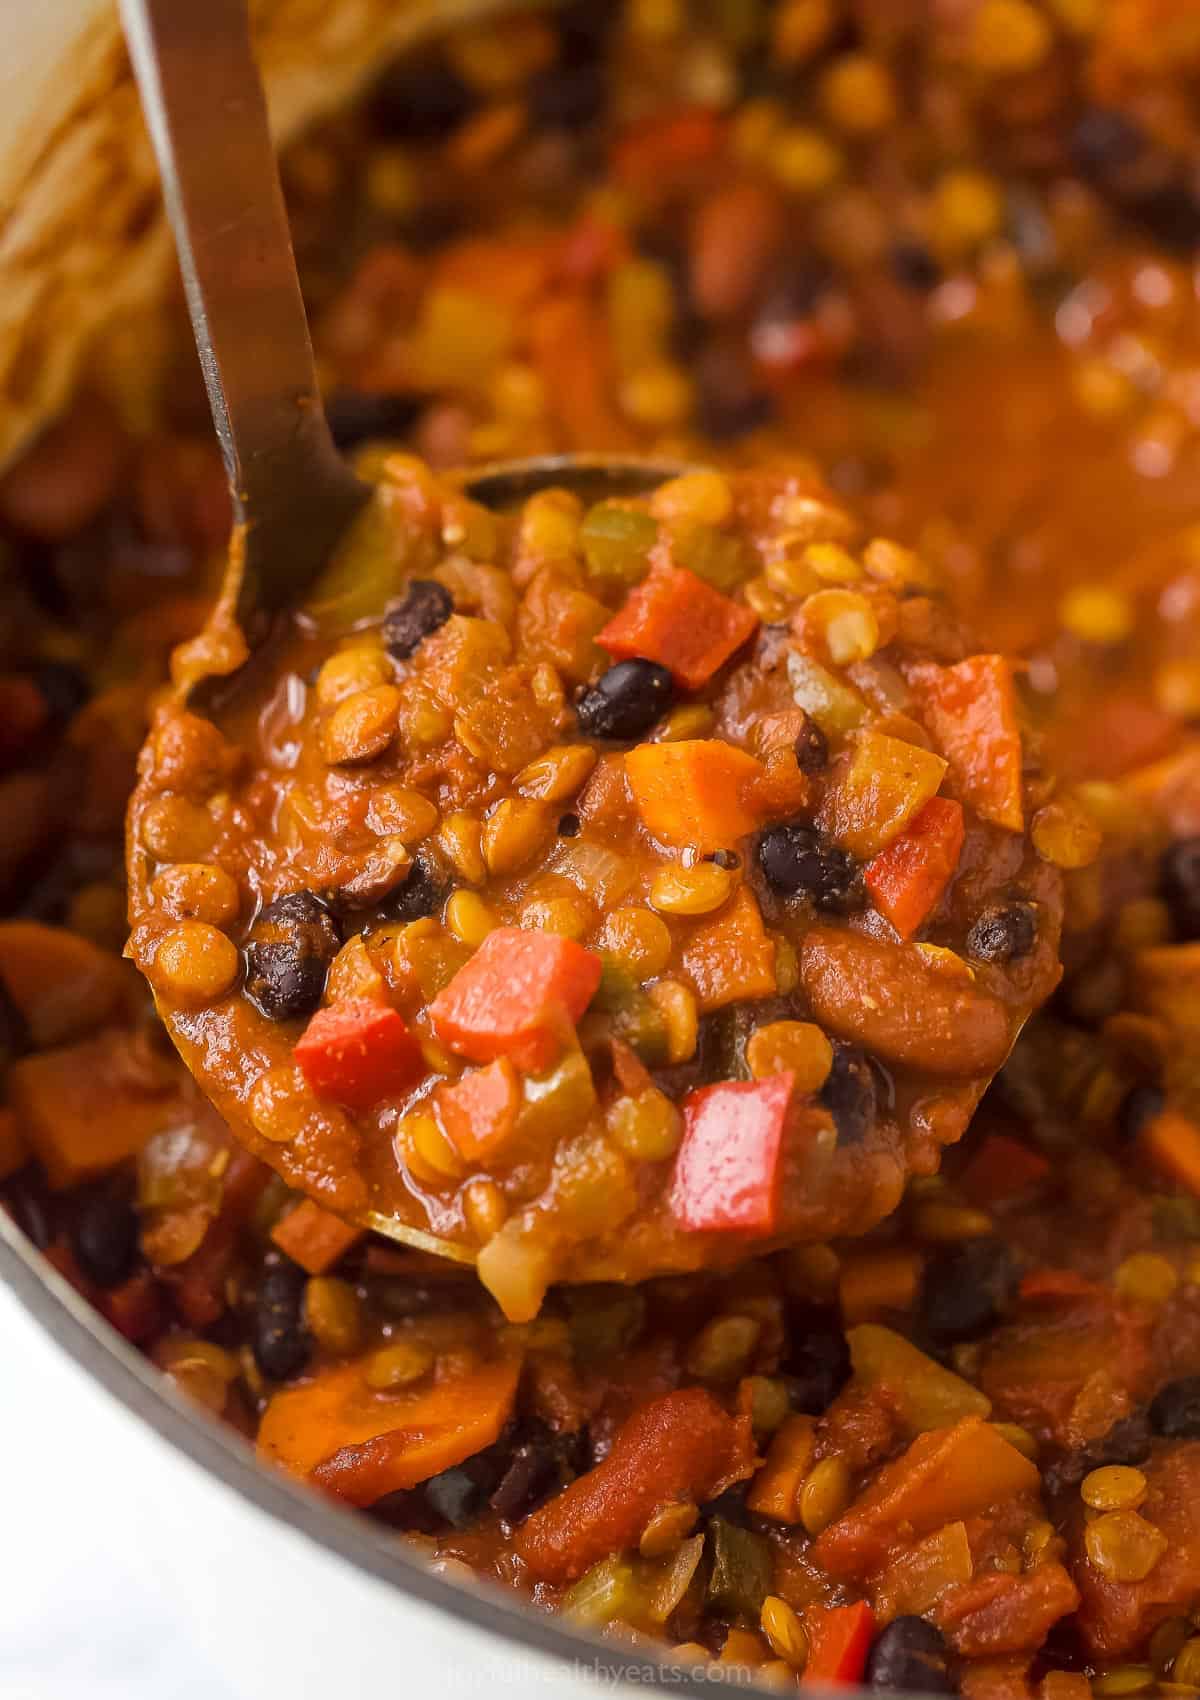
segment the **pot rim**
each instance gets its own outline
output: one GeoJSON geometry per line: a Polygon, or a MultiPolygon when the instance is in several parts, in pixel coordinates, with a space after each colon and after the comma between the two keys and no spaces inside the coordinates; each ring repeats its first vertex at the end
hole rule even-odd
{"type": "MultiPolygon", "coordinates": [[[[666,1664],[642,1647],[625,1649],[580,1630],[567,1628],[551,1614],[521,1602],[517,1596],[483,1580],[471,1588],[441,1576],[398,1534],[387,1535],[359,1513],[334,1505],[261,1462],[244,1439],[174,1391],[163,1374],[125,1339],[49,1264],[7,1212],[0,1207],[0,1280],[22,1307],[58,1346],[139,1420],[253,1506],[373,1578],[396,1587],[443,1614],[467,1622],[496,1637],[570,1664],[605,1684],[631,1679],[640,1688],[665,1688],[678,1695],[710,1694],[715,1681],[686,1667],[666,1664]]],[[[765,1695],[768,1691],[740,1680],[736,1686],[751,1695],[765,1695]]],[[[728,1687],[734,1674],[730,1670],[719,1684],[728,1687]]]]}

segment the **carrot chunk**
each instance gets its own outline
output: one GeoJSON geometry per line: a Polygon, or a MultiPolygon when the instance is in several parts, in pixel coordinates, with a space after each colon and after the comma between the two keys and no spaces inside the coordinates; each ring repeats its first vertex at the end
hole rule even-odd
{"type": "Polygon", "coordinates": [[[35,1046],[39,1049],[63,1044],[115,1018],[137,988],[133,970],[118,957],[68,929],[31,921],[11,921],[0,924],[0,979],[23,1016],[35,1046]]]}
{"type": "Polygon", "coordinates": [[[622,607],[597,636],[599,644],[616,658],[642,657],[667,667],[680,686],[692,692],[701,689],[755,630],[759,620],[751,609],[728,598],[684,568],[659,565],[630,593],[622,607]]]}
{"type": "Polygon", "coordinates": [[[700,1503],[749,1474],[753,1455],[746,1418],[732,1419],[708,1393],[697,1387],[667,1393],[636,1410],[619,1432],[606,1459],[533,1514],[516,1534],[515,1550],[538,1578],[556,1582],[572,1581],[605,1555],[635,1545],[651,1515],[661,1506],[686,1497],[700,1503]]]}
{"type": "Polygon", "coordinates": [[[813,1559],[834,1576],[862,1578],[870,1574],[896,1542],[922,1536],[949,1522],[970,1518],[1016,1495],[1038,1490],[1039,1469],[980,1417],[972,1415],[949,1427],[921,1433],[901,1456],[881,1470],[875,1480],[844,1515],[824,1529],[810,1549],[813,1559]]]}
{"type": "Polygon", "coordinates": [[[874,1612],[868,1603],[861,1601],[847,1606],[822,1609],[810,1615],[807,1621],[809,1651],[804,1674],[805,1684],[832,1686],[855,1685],[861,1681],[875,1630],[874,1612]]]}
{"type": "Polygon", "coordinates": [[[295,1058],[309,1085],[319,1095],[356,1108],[366,1108],[410,1085],[424,1068],[420,1046],[396,1011],[369,998],[346,999],[316,1012],[295,1046],[295,1058]]]}
{"type": "Polygon", "coordinates": [[[656,839],[673,846],[707,851],[727,847],[760,824],[753,802],[753,788],[763,785],[767,775],[763,765],[747,753],[719,740],[687,740],[678,742],[639,745],[625,755],[625,769],[641,821],[656,839]]]}
{"type": "Polygon", "coordinates": [[[767,1234],[775,1229],[783,1132],[795,1084],[795,1074],[786,1072],[757,1081],[726,1081],[691,1092],[683,1103],[684,1132],[676,1159],[669,1202],[672,1214],[682,1227],[691,1231],[728,1230],[767,1234]]]}
{"type": "Polygon", "coordinates": [[[497,1439],[512,1409],[520,1370],[519,1357],[505,1357],[435,1381],[432,1386],[400,1394],[378,1394],[368,1387],[361,1359],[325,1370],[304,1384],[280,1391],[271,1398],[258,1429],[259,1453],[312,1480],[335,1496],[356,1506],[368,1506],[388,1493],[412,1487],[486,1448],[497,1439]]]}
{"type": "Polygon", "coordinates": [[[877,909],[890,921],[902,938],[910,939],[937,905],[957,868],[964,838],[964,822],[961,804],[934,795],[910,823],[906,831],[875,856],[864,871],[864,880],[877,909]]]}
{"type": "Polygon", "coordinates": [[[983,819],[1017,833],[1024,829],[1021,777],[1022,751],[1012,664],[1000,655],[977,655],[948,668],[929,664],[915,669],[910,680],[920,701],[926,724],[947,760],[964,801],[983,819]]]}
{"type": "Polygon", "coordinates": [[[764,926],[758,903],[751,892],[743,886],[714,918],[697,926],[682,950],[682,965],[704,1013],[741,1000],[772,996],[776,990],[775,947],[764,926]]]}
{"type": "Polygon", "coordinates": [[[310,1275],[320,1275],[337,1263],[344,1254],[363,1237],[364,1230],[346,1222],[309,1199],[303,1199],[276,1224],[271,1233],[272,1242],[310,1275]]]}
{"type": "Polygon", "coordinates": [[[468,1073],[459,1082],[440,1088],[436,1098],[438,1112],[443,1129],[461,1155],[470,1161],[486,1159],[502,1147],[513,1131],[520,1103],[520,1085],[512,1063],[506,1058],[499,1058],[488,1066],[468,1073]]]}
{"type": "Polygon", "coordinates": [[[52,1188],[65,1188],[102,1173],[138,1152],[150,1136],[186,1119],[190,1108],[181,1095],[158,1081],[145,1083],[129,1054],[130,1036],[124,1029],[107,1029],[90,1039],[20,1059],[9,1069],[8,1097],[23,1136],[45,1168],[52,1188]]]}
{"type": "Polygon", "coordinates": [[[487,1063],[505,1056],[521,1070],[537,1071],[550,1065],[597,989],[602,971],[599,957],[564,936],[501,927],[488,935],[478,950],[434,1000],[429,1011],[436,1036],[450,1048],[476,1062],[487,1063]]]}

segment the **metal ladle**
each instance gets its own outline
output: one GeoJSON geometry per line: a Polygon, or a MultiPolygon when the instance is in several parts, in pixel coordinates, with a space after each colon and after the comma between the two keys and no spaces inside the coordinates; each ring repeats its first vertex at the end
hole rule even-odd
{"type": "MultiPolygon", "coordinates": [[[[371,493],[337,452],[323,411],[260,75],[253,52],[246,0],[119,0],[125,34],[160,172],[203,375],[233,498],[235,524],[245,550],[237,617],[251,644],[261,637],[271,617],[298,605],[371,493]]],[[[476,500],[501,509],[548,485],[567,486],[589,499],[651,488],[679,467],[606,455],[560,455],[501,462],[479,469],[464,486],[476,500]]]]}

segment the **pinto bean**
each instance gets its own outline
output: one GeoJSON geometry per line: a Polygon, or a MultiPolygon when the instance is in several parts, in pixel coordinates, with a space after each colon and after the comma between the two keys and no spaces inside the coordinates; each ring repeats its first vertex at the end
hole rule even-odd
{"type": "Polygon", "coordinates": [[[781,202],[769,189],[755,182],[735,183],[716,192],[701,207],[691,232],[689,284],[694,304],[704,316],[719,318],[734,315],[749,305],[785,233],[781,202]]]}
{"type": "Polygon", "coordinates": [[[989,1074],[1002,1064],[1011,1042],[1007,1013],[1000,1002],[976,989],[969,979],[953,977],[925,962],[916,950],[851,932],[815,927],[803,939],[800,963],[802,985],[817,1020],[835,1036],[858,1044],[882,1059],[946,1078],[989,1074]]]}

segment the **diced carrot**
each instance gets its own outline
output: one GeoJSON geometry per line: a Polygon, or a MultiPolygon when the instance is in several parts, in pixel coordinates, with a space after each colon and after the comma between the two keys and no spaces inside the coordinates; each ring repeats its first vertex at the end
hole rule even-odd
{"type": "Polygon", "coordinates": [[[11,1109],[0,1109],[0,1180],[5,1179],[23,1166],[29,1154],[17,1117],[11,1109]]]}
{"type": "Polygon", "coordinates": [[[295,1059],[310,1086],[319,1095],[351,1107],[367,1108],[412,1084],[425,1068],[420,1046],[396,1010],[367,998],[350,998],[317,1011],[294,1046],[295,1059]]]}
{"type": "Polygon", "coordinates": [[[1139,1147],[1157,1168],[1194,1195],[1200,1198],[1200,1126],[1179,1112],[1168,1108],[1144,1124],[1138,1139],[1139,1147]]]}
{"type": "Polygon", "coordinates": [[[768,1516],[779,1522],[794,1524],[800,1521],[800,1490],[811,1468],[815,1443],[815,1420],[811,1415],[795,1414],[787,1418],[772,1438],[766,1460],[755,1475],[746,1499],[748,1509],[757,1514],[768,1516]]]}
{"type": "Polygon", "coordinates": [[[688,740],[639,745],[625,755],[625,768],[638,811],[649,832],[661,842],[677,847],[708,851],[726,847],[758,826],[760,818],[753,806],[751,788],[764,782],[765,769],[754,757],[720,740],[688,740]]]}
{"type": "Polygon", "coordinates": [[[950,1521],[968,1519],[1017,1495],[1036,1492],[1040,1480],[1037,1467],[980,1417],[966,1417],[950,1427],[921,1433],[901,1456],[886,1466],[848,1511],[822,1531],[810,1550],[815,1562],[838,1577],[865,1577],[875,1568],[896,1542],[924,1535],[950,1521]]]}
{"type": "Polygon", "coordinates": [[[150,1136],[182,1120],[188,1109],[178,1092],[164,1090],[160,1081],[144,1084],[129,1062],[129,1035],[122,1029],[111,1029],[73,1045],[40,1052],[15,1062],[8,1073],[8,1097],[23,1135],[43,1165],[52,1188],[64,1189],[101,1173],[137,1153],[150,1136]]]}
{"type": "Polygon", "coordinates": [[[1015,832],[1023,831],[1022,750],[1012,664],[1000,655],[977,655],[948,668],[928,664],[914,669],[910,679],[935,742],[947,759],[957,785],[966,803],[983,819],[1015,832]]]}
{"type": "Polygon", "coordinates": [[[817,1609],[806,1618],[809,1649],[804,1674],[804,1685],[837,1686],[856,1685],[861,1681],[875,1630],[874,1614],[869,1604],[860,1601],[847,1606],[817,1609]]]}
{"type": "Polygon", "coordinates": [[[537,1511],[521,1527],[514,1542],[517,1553],[539,1579],[560,1582],[573,1580],[608,1553],[635,1546],[651,1514],[663,1505],[682,1498],[702,1502],[749,1474],[754,1453],[747,1418],[731,1418],[708,1392],[694,1387],[667,1393],[636,1409],[617,1435],[608,1457],[537,1511]]]}
{"type": "Polygon", "coordinates": [[[520,1085],[512,1063],[506,1058],[499,1058],[486,1067],[468,1072],[458,1082],[441,1087],[436,1096],[437,1109],[443,1129],[461,1155],[469,1161],[484,1160],[496,1153],[512,1134],[521,1100],[520,1085]]]}
{"type": "Polygon", "coordinates": [[[922,1269],[920,1253],[904,1249],[888,1249],[849,1255],[842,1259],[839,1278],[839,1295],[843,1321],[848,1326],[877,1319],[887,1313],[911,1309],[915,1302],[922,1269]]]}
{"type": "Polygon", "coordinates": [[[724,1081],[692,1091],[683,1102],[684,1130],[675,1163],[669,1201],[670,1212],[683,1228],[694,1231],[736,1231],[769,1235],[775,1228],[784,1130],[795,1083],[795,1074],[786,1071],[757,1081],[724,1081]]]}
{"type": "Polygon", "coordinates": [[[272,1229],[271,1238],[274,1244],[310,1275],[320,1275],[335,1265],[341,1257],[363,1238],[364,1230],[346,1222],[309,1199],[302,1199],[295,1207],[286,1213],[272,1229]]]}
{"type": "Polygon", "coordinates": [[[1050,1170],[1047,1159],[1024,1143],[1004,1134],[987,1134],[959,1178],[958,1184],[971,1203],[983,1208],[1025,1196],[1044,1182],[1050,1170]]]}
{"type": "Polygon", "coordinates": [[[776,990],[775,947],[764,926],[757,901],[744,885],[714,918],[697,926],[682,950],[682,966],[697,995],[701,1010],[705,1012],[739,1001],[771,996],[776,990]]]}
{"type": "Polygon", "coordinates": [[[476,1062],[487,1063],[506,1056],[517,1069],[535,1071],[549,1066],[584,1012],[599,984],[602,969],[599,957],[565,936],[513,928],[496,928],[432,1003],[429,1013],[436,1036],[450,1048],[476,1062]]]}
{"type": "Polygon", "coordinates": [[[933,796],[910,822],[909,826],[869,863],[864,872],[864,880],[877,909],[889,920],[903,939],[911,938],[940,901],[957,868],[964,838],[963,807],[954,801],[933,796]]]}
{"type": "Polygon", "coordinates": [[[664,665],[685,690],[700,690],[727,660],[751,637],[759,622],[751,608],[731,600],[682,567],[656,566],[642,583],[632,591],[619,611],[598,634],[598,643],[616,658],[645,658],[664,665]]]}
{"type": "Polygon", "coordinates": [[[397,1394],[379,1394],[368,1388],[362,1359],[324,1370],[303,1384],[277,1392],[269,1402],[257,1432],[259,1452],[355,1506],[367,1506],[389,1493],[412,1487],[490,1446],[498,1437],[513,1407],[521,1364],[519,1357],[508,1356],[436,1379],[431,1386],[397,1394]]]}
{"type": "Polygon", "coordinates": [[[916,745],[871,729],[857,736],[851,759],[825,794],[817,824],[839,844],[859,857],[873,857],[909,828],[938,790],[948,764],[939,756],[916,745]]]}
{"type": "Polygon", "coordinates": [[[34,1045],[40,1049],[63,1044],[111,1020],[137,987],[133,970],[116,955],[100,948],[78,933],[33,921],[11,921],[0,924],[0,978],[26,1021],[34,1045]]]}

